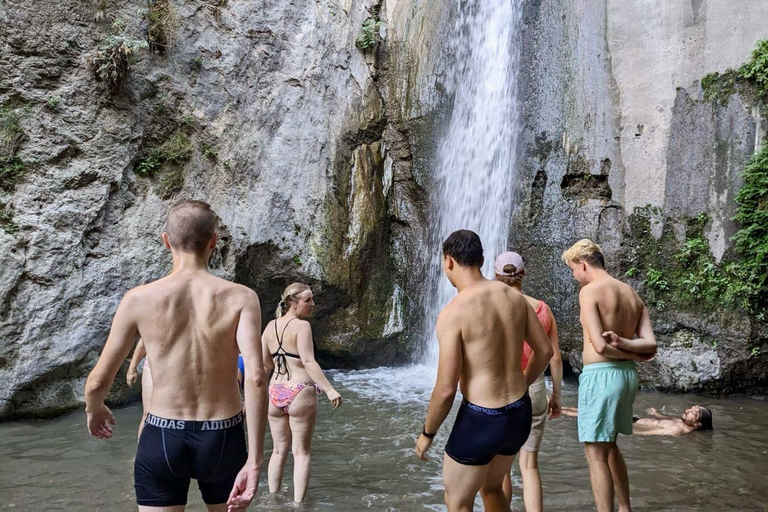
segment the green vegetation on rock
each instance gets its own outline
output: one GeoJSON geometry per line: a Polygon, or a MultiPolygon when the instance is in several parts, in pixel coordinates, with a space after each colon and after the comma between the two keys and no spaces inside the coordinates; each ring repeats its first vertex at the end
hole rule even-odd
{"type": "Polygon", "coordinates": [[[768,40],[762,40],[757,43],[749,61],[740,66],[738,70],[728,69],[722,73],[710,73],[702,78],[701,85],[705,100],[723,104],[727,102],[728,98],[736,92],[750,96],[764,97],[768,96],[768,40]]]}
{"type": "Polygon", "coordinates": [[[8,193],[12,192],[25,173],[26,167],[24,163],[17,155],[25,136],[20,123],[21,119],[28,111],[28,107],[15,108],[9,105],[5,105],[0,108],[0,190],[8,193]]]}
{"type": "Polygon", "coordinates": [[[6,233],[11,234],[18,232],[19,228],[18,224],[14,223],[14,214],[3,206],[4,207],[0,207],[0,229],[4,230],[6,233]]]}
{"type": "Polygon", "coordinates": [[[117,19],[112,25],[111,33],[100,43],[95,53],[89,60],[90,65],[97,79],[106,83],[111,92],[115,93],[119,90],[128,73],[131,64],[141,50],[148,47],[148,42],[132,37],[126,33],[124,23],[117,19]]]}
{"type": "Polygon", "coordinates": [[[379,30],[381,25],[380,21],[374,17],[369,17],[363,22],[360,36],[356,39],[355,44],[357,48],[364,51],[372,48],[376,46],[380,40],[379,30]]]}
{"type": "Polygon", "coordinates": [[[193,151],[192,141],[179,128],[159,146],[149,151],[146,157],[140,160],[135,167],[135,173],[142,177],[153,177],[162,168],[165,163],[171,164],[170,169],[160,176],[157,192],[162,199],[168,199],[177,193],[182,189],[184,181],[183,164],[189,160],[193,151]]]}
{"type": "Polygon", "coordinates": [[[740,276],[744,281],[745,293],[749,300],[750,310],[763,314],[768,307],[768,144],[763,144],[759,152],[754,155],[742,174],[744,182],[736,197],[737,213],[734,219],[742,226],[733,238],[736,252],[739,256],[740,276]]]}
{"type": "Polygon", "coordinates": [[[150,0],[147,16],[148,21],[147,34],[147,40],[150,51],[164,54],[171,45],[175,26],[175,16],[169,0],[150,0]]]}

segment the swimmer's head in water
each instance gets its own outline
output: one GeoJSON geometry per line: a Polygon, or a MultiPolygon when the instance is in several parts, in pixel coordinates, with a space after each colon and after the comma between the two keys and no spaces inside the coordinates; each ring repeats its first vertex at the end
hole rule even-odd
{"type": "Polygon", "coordinates": [[[496,280],[504,283],[510,286],[516,286],[521,285],[525,272],[524,263],[522,258],[518,253],[509,251],[501,254],[495,259],[494,266],[495,275],[496,280]]]}
{"type": "Polygon", "coordinates": [[[695,405],[684,412],[681,419],[685,424],[698,430],[713,430],[712,415],[711,410],[704,406],[699,405],[695,405]]]}
{"type": "Polygon", "coordinates": [[[605,269],[605,262],[600,246],[588,239],[582,239],[562,253],[562,260],[572,269],[574,278],[582,285],[588,284],[587,273],[587,267],[599,269],[605,269]]]}
{"type": "Polygon", "coordinates": [[[166,231],[163,235],[163,239],[170,248],[182,252],[201,254],[213,249],[217,240],[216,231],[217,223],[216,214],[206,202],[193,200],[185,200],[175,204],[169,211],[166,224],[166,231]]]}
{"type": "Polygon", "coordinates": [[[301,283],[293,283],[284,290],[276,311],[276,318],[279,318],[292,309],[297,317],[307,317],[311,316],[315,305],[312,292],[308,285],[301,283]]]}

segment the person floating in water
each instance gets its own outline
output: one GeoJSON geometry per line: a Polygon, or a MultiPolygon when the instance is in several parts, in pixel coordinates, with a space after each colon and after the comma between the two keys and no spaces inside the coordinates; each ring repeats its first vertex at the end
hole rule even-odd
{"type": "Polygon", "coordinates": [[[186,504],[190,479],[195,478],[209,511],[218,512],[247,508],[256,494],[263,455],[267,406],[267,382],[259,344],[261,323],[259,299],[252,289],[212,276],[206,268],[217,242],[216,216],[208,204],[200,201],[182,201],[171,208],[162,238],[173,257],[173,272],[164,278],[130,290],[120,302],[104,349],[85,386],[87,425],[90,434],[100,439],[111,439],[116,419],[103,403],[118,371],[139,335],[143,338],[152,371],[153,388],[148,412],[138,445],[134,468],[134,486],[140,511],[162,506],[182,511],[186,504]],[[248,443],[246,447],[241,398],[236,377],[239,348],[245,363],[245,405],[248,428],[248,443]]]}
{"type": "Polygon", "coordinates": [[[273,441],[273,451],[269,461],[268,478],[270,493],[280,492],[285,465],[289,451],[293,452],[294,464],[294,502],[303,502],[309,481],[311,460],[310,450],[318,408],[317,394],[324,390],[334,409],[342,404],[342,398],[325,376],[315,359],[311,324],[305,319],[311,316],[315,305],[311,289],[305,284],[293,283],[284,290],[276,312],[276,318],[267,324],[262,337],[262,347],[266,370],[270,373],[268,418],[273,441]]]}
{"type": "MultiPolygon", "coordinates": [[[[554,354],[550,362],[553,390],[548,400],[544,374],[542,373],[528,389],[532,404],[532,425],[530,435],[521,450],[519,463],[523,482],[523,496],[527,512],[543,511],[543,499],[541,481],[538,465],[538,454],[543,436],[547,414],[554,418],[559,417],[561,412],[560,396],[563,370],[559,345],[557,324],[550,308],[542,301],[524,294],[527,301],[534,309],[537,317],[545,331],[553,348],[554,354]]],[[[525,266],[522,258],[517,252],[506,252],[499,255],[494,262],[495,278],[522,293],[522,284],[525,273],[525,266]]],[[[504,491],[507,503],[511,503],[512,495],[512,486],[511,475],[507,475],[504,480],[504,491]]],[[[524,342],[521,362],[523,372],[526,368],[531,354],[531,347],[524,342]]]]}
{"type": "Polygon", "coordinates": [[[445,501],[449,512],[472,512],[476,494],[480,490],[486,510],[510,510],[503,492],[503,480],[510,471],[514,457],[529,437],[531,426],[531,401],[527,390],[544,370],[553,354],[553,349],[533,309],[520,292],[502,283],[485,279],[482,274],[483,250],[479,236],[472,231],[460,230],[450,235],[443,244],[443,269],[446,276],[459,293],[442,311],[437,320],[436,330],[439,346],[438,373],[422,432],[417,441],[415,451],[418,457],[424,460],[438,430],[451,409],[458,384],[464,397],[446,447],[443,462],[443,478],[445,489],[445,501]],[[521,368],[523,340],[527,340],[532,352],[524,374],[521,368]]]}
{"type": "MultiPolygon", "coordinates": [[[[689,434],[696,431],[709,431],[713,430],[712,410],[702,405],[694,405],[686,410],[679,418],[660,414],[655,408],[650,408],[646,411],[650,416],[641,418],[633,417],[633,433],[639,435],[680,436],[689,434]]],[[[578,417],[578,409],[571,407],[563,407],[563,414],[567,416],[578,417]]]]}
{"type": "Polygon", "coordinates": [[[582,286],[579,296],[580,320],[583,327],[583,371],[579,379],[579,408],[578,429],[579,441],[584,443],[594,498],[598,512],[614,511],[614,495],[618,499],[620,512],[631,512],[627,467],[617,444],[617,434],[632,435],[633,403],[639,386],[634,361],[647,361],[655,355],[657,345],[647,307],[631,287],[609,275],[605,268],[604,256],[599,246],[587,239],[582,239],[562,254],[562,259],[570,268],[576,281],[582,286]]]}

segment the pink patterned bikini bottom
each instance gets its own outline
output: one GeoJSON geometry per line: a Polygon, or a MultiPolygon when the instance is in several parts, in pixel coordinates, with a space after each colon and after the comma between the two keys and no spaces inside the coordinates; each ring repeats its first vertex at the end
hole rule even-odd
{"type": "Polygon", "coordinates": [[[318,386],[314,383],[310,382],[304,382],[300,383],[272,383],[269,387],[269,398],[271,403],[277,408],[288,414],[290,406],[298,394],[306,387],[314,387],[318,395],[322,393],[318,386]]]}

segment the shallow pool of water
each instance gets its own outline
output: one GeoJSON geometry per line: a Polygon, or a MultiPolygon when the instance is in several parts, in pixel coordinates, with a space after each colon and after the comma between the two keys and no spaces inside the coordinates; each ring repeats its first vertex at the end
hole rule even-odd
{"type": "MultiPolygon", "coordinates": [[[[443,510],[441,483],[441,452],[453,421],[453,413],[437,436],[430,462],[422,463],[413,456],[414,439],[421,429],[434,376],[429,368],[415,367],[330,373],[346,402],[334,412],[323,395],[313,450],[313,473],[307,501],[298,511],[357,511],[366,509],[385,511],[443,510]]],[[[629,466],[633,505],[637,511],[675,511],[768,510],[768,403],[737,397],[717,399],[688,395],[640,394],[635,404],[636,415],[651,406],[675,416],[694,403],[707,404],[713,411],[715,431],[680,437],[620,437],[620,444],[629,466]]],[[[114,411],[118,422],[115,438],[105,442],[87,436],[84,412],[49,421],[0,423],[0,510],[57,510],[136,511],[131,478],[140,404],[114,411]]],[[[548,421],[540,458],[547,511],[594,510],[588,473],[573,417],[548,421]]],[[[284,511],[297,509],[290,501],[291,491],[271,498],[266,491],[266,466],[254,509],[284,511]]],[[[190,487],[189,511],[205,511],[194,482],[190,487]]],[[[564,386],[564,405],[576,405],[576,383],[564,386]]],[[[524,510],[521,498],[519,472],[516,466],[514,510],[524,510]]],[[[290,463],[286,473],[286,491],[291,480],[290,463]]],[[[266,458],[271,447],[268,433],[266,458]]]]}

